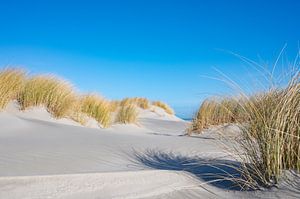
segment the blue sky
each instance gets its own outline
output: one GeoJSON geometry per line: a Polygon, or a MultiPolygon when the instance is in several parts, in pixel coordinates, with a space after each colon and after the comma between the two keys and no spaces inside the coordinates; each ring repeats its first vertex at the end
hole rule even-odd
{"type": "Polygon", "coordinates": [[[236,81],[242,81],[249,78],[249,67],[235,56],[231,55],[229,50],[264,64],[273,64],[283,46],[287,44],[283,57],[291,60],[297,55],[300,33],[299,15],[300,1],[283,0],[271,1],[264,1],[254,0],[250,1],[192,0],[147,0],[73,1],[54,0],[44,1],[20,1],[10,0],[0,2],[0,67],[11,66],[20,66],[26,68],[33,73],[54,73],[69,80],[82,92],[96,91],[111,99],[118,99],[128,96],[143,96],[152,99],[164,100],[173,106],[180,114],[189,113],[207,96],[213,94],[225,94],[231,92],[228,86],[216,80],[210,79],[204,76],[218,77],[215,68],[223,72],[236,81]]]}

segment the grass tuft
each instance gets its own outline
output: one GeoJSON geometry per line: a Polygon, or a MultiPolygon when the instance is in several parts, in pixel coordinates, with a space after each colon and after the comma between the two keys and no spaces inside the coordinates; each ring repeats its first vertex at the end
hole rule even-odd
{"type": "Polygon", "coordinates": [[[261,186],[268,187],[276,185],[282,176],[283,170],[291,170],[300,172],[300,73],[298,69],[292,78],[290,78],[285,86],[282,85],[277,87],[273,86],[261,93],[250,95],[243,94],[241,99],[233,98],[224,98],[220,100],[208,99],[202,103],[196,116],[193,121],[191,130],[200,132],[204,129],[212,125],[218,125],[228,123],[237,123],[241,130],[241,137],[237,140],[238,146],[235,152],[242,161],[242,173],[248,184],[253,188],[257,188],[261,186]]]}
{"type": "Polygon", "coordinates": [[[110,103],[110,111],[114,113],[114,111],[115,113],[120,105],[120,101],[116,100],[111,100],[110,103]]]}
{"type": "Polygon", "coordinates": [[[138,113],[135,105],[129,104],[131,105],[127,105],[121,106],[117,114],[116,118],[116,122],[118,123],[122,123],[126,124],[131,123],[136,123],[137,121],[138,113]]]}
{"type": "Polygon", "coordinates": [[[101,97],[97,95],[85,95],[87,96],[83,96],[80,100],[80,107],[81,111],[89,116],[94,118],[98,122],[105,128],[110,126],[111,122],[111,109],[109,101],[108,101],[101,97]]]}
{"type": "Polygon", "coordinates": [[[25,77],[25,71],[20,69],[5,69],[0,71],[0,110],[4,109],[11,100],[17,99],[17,98],[22,90],[24,85],[25,77]]]}
{"type": "Polygon", "coordinates": [[[23,110],[29,107],[36,106],[45,106],[52,115],[57,118],[61,118],[67,116],[71,111],[76,100],[76,95],[74,94],[73,87],[68,83],[62,80],[56,78],[52,76],[36,76],[26,80],[24,87],[18,98],[18,100],[23,110]]]}
{"type": "Polygon", "coordinates": [[[226,124],[241,122],[245,121],[246,118],[243,107],[240,105],[244,103],[244,100],[227,97],[225,98],[218,98],[220,99],[214,98],[206,99],[201,105],[194,118],[193,119],[192,124],[189,130],[189,132],[196,132],[201,133],[203,130],[208,128],[212,126],[226,124]]]}
{"type": "Polygon", "coordinates": [[[171,115],[173,115],[176,113],[174,111],[170,106],[163,102],[159,101],[154,101],[152,104],[155,106],[159,107],[165,110],[166,112],[167,113],[171,115]]]}
{"type": "Polygon", "coordinates": [[[150,107],[150,103],[148,99],[146,98],[134,97],[136,98],[124,98],[120,103],[121,106],[134,105],[135,105],[143,109],[149,109],[150,107]]]}
{"type": "Polygon", "coordinates": [[[278,183],[283,170],[294,170],[300,172],[300,90],[299,75],[292,79],[287,87],[282,89],[271,89],[261,94],[254,96],[246,103],[243,106],[246,111],[248,119],[246,125],[243,126],[243,138],[240,143],[247,155],[244,157],[245,161],[252,162],[251,167],[246,167],[246,173],[250,173],[255,175],[248,178],[254,182],[257,178],[264,186],[272,186],[278,183]]]}

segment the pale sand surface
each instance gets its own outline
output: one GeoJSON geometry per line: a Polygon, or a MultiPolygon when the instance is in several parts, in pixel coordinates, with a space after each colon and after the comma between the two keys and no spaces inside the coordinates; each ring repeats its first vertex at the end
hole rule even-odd
{"type": "Polygon", "coordinates": [[[243,192],[228,190],[224,184],[208,184],[209,179],[203,177],[206,172],[212,172],[205,166],[197,166],[200,161],[214,165],[220,161],[231,160],[219,140],[219,136],[213,131],[207,132],[200,136],[189,137],[183,136],[188,123],[174,116],[170,116],[161,110],[154,112],[141,110],[140,118],[138,125],[115,125],[107,129],[82,127],[80,124],[68,119],[57,120],[53,118],[42,108],[36,108],[23,112],[17,110],[16,104],[11,104],[6,111],[0,113],[0,198],[10,199],[29,198],[250,198],[254,197],[269,198],[291,198],[299,196],[298,188],[288,189],[284,186],[278,190],[274,189],[264,192],[243,192]]]}

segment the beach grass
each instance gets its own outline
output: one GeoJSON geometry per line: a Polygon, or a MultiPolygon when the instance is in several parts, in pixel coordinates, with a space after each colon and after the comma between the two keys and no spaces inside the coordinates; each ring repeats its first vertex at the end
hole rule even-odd
{"type": "Polygon", "coordinates": [[[174,115],[175,113],[173,109],[167,104],[161,101],[154,101],[153,103],[152,101],[152,105],[159,107],[166,111],[166,113],[171,114],[169,115],[174,115]]]}
{"type": "Polygon", "coordinates": [[[271,187],[277,184],[282,176],[282,173],[286,170],[291,170],[300,172],[300,74],[298,69],[295,73],[290,77],[285,85],[277,86],[270,86],[267,90],[257,93],[248,95],[244,93],[239,97],[226,97],[219,99],[208,99],[203,102],[198,111],[190,127],[191,132],[201,133],[205,129],[215,125],[221,125],[230,123],[237,124],[241,130],[241,137],[235,140],[238,146],[234,153],[243,161],[241,172],[249,185],[253,188],[257,188],[261,186],[271,187]]]}
{"type": "Polygon", "coordinates": [[[25,110],[30,107],[37,106],[45,106],[52,115],[57,118],[61,118],[67,116],[72,110],[74,104],[76,100],[76,95],[73,90],[73,87],[67,82],[63,80],[57,78],[53,76],[42,75],[40,76],[36,76],[29,78],[25,81],[24,86],[18,97],[18,102],[20,103],[21,109],[25,110]]]}
{"type": "Polygon", "coordinates": [[[116,122],[119,123],[127,124],[131,123],[135,123],[137,122],[138,114],[136,107],[136,105],[130,104],[129,105],[125,105],[121,106],[120,107],[117,114],[116,118],[116,122]]]}
{"type": "Polygon", "coordinates": [[[133,98],[124,98],[124,99],[120,101],[120,105],[122,106],[131,105],[135,105],[143,109],[149,109],[150,107],[150,103],[148,99],[147,98],[135,97],[133,98]]]}
{"type": "Polygon", "coordinates": [[[242,98],[225,97],[222,98],[211,98],[204,100],[194,117],[191,125],[187,132],[196,132],[201,133],[204,129],[208,129],[209,127],[214,126],[226,124],[230,124],[240,122],[244,122],[246,119],[245,111],[243,105],[245,102],[242,98]]]}
{"type": "Polygon", "coordinates": [[[88,116],[93,118],[100,124],[105,128],[110,126],[112,121],[111,120],[111,109],[110,102],[102,97],[98,95],[94,94],[90,94],[92,95],[87,95],[80,97],[80,108],[81,112],[87,114],[88,116]]]}
{"type": "MultiPolygon", "coordinates": [[[[31,107],[42,106],[46,108],[48,112],[56,118],[63,118],[63,117],[72,119],[83,125],[87,124],[88,117],[92,117],[104,128],[109,127],[112,123],[112,117],[115,116],[118,123],[135,123],[138,117],[137,108],[140,108],[146,110],[151,108],[151,103],[147,98],[139,97],[125,98],[121,101],[117,100],[113,100],[109,101],[96,94],[86,95],[80,95],[76,93],[73,87],[69,82],[51,75],[36,75],[30,76],[22,69],[7,68],[0,71],[0,110],[4,109],[10,101],[17,100],[22,111],[31,107]]],[[[162,108],[171,115],[173,111],[167,104],[160,102],[155,102],[154,104],[162,108]]]]}
{"type": "Polygon", "coordinates": [[[17,99],[19,95],[23,88],[26,75],[25,71],[21,69],[11,69],[7,68],[9,69],[4,69],[0,71],[0,110],[4,109],[10,101],[17,99]]]}
{"type": "Polygon", "coordinates": [[[252,163],[245,168],[248,179],[254,182],[258,178],[259,182],[266,186],[272,186],[278,183],[282,173],[285,170],[292,170],[300,172],[300,93],[299,72],[298,75],[291,79],[288,85],[284,88],[271,89],[265,93],[261,93],[255,96],[251,97],[249,101],[243,106],[246,111],[248,119],[246,125],[243,125],[242,132],[243,139],[240,140],[240,144],[246,153],[246,156],[241,156],[246,161],[252,163]]]}
{"type": "Polygon", "coordinates": [[[116,100],[111,100],[110,103],[110,111],[112,112],[116,112],[117,111],[119,106],[120,106],[120,101],[116,100]]]}

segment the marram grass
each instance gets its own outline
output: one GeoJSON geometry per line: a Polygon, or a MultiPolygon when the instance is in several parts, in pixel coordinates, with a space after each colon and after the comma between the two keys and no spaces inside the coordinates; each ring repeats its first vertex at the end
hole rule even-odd
{"type": "MultiPolygon", "coordinates": [[[[116,121],[120,123],[135,123],[138,115],[137,111],[137,107],[144,109],[150,109],[151,105],[150,101],[146,98],[137,97],[131,98],[126,98],[120,101],[115,100],[109,101],[97,95],[89,95],[81,96],[74,92],[73,86],[63,80],[50,75],[27,76],[25,71],[21,69],[4,69],[0,71],[0,110],[4,109],[10,101],[14,100],[18,101],[22,110],[36,106],[44,106],[54,117],[59,118],[65,117],[70,118],[84,125],[87,123],[88,117],[92,117],[103,127],[109,127],[112,122],[112,115],[116,115],[116,121]]],[[[161,102],[155,102],[154,104],[161,107],[168,113],[172,114],[173,110],[167,105],[161,102]]]]}
{"type": "Polygon", "coordinates": [[[189,132],[197,132],[199,133],[208,128],[212,126],[233,123],[242,122],[246,120],[244,109],[241,105],[245,102],[243,101],[245,100],[226,97],[222,98],[214,98],[206,99],[201,105],[194,118],[193,119],[192,124],[189,130],[189,132]]]}
{"type": "Polygon", "coordinates": [[[135,105],[129,104],[130,105],[125,105],[120,107],[116,117],[116,122],[119,123],[127,124],[132,123],[136,123],[137,121],[138,113],[135,105]]]}
{"type": "Polygon", "coordinates": [[[235,152],[242,161],[242,165],[241,172],[244,178],[247,182],[247,187],[256,188],[263,186],[269,187],[278,183],[284,170],[292,170],[300,172],[300,76],[298,70],[295,76],[289,80],[288,84],[284,87],[273,87],[263,92],[249,96],[244,94],[242,98],[226,98],[219,100],[209,99],[203,102],[199,109],[197,114],[192,123],[192,131],[200,132],[204,129],[212,125],[219,125],[227,123],[235,123],[239,125],[241,129],[241,138],[236,140],[239,146],[235,152]]]}
{"type": "Polygon", "coordinates": [[[272,89],[262,94],[252,97],[250,101],[244,105],[248,118],[246,125],[243,126],[243,138],[240,143],[247,155],[244,158],[252,164],[244,169],[250,170],[246,173],[252,173],[249,171],[254,171],[254,175],[249,178],[254,182],[256,178],[263,184],[267,186],[271,186],[278,183],[283,170],[294,170],[300,173],[300,92],[299,75],[294,79],[290,83],[285,89],[272,89]]]}
{"type": "Polygon", "coordinates": [[[111,102],[110,100],[110,111],[112,112],[116,112],[119,106],[120,106],[120,102],[116,100],[112,100],[111,102]]]}
{"type": "Polygon", "coordinates": [[[88,122],[89,117],[85,112],[84,114],[81,110],[82,106],[81,108],[81,99],[82,98],[78,97],[77,96],[76,101],[73,106],[72,112],[70,113],[69,118],[70,118],[75,121],[81,124],[81,125],[86,126],[88,122]]]}
{"type": "Polygon", "coordinates": [[[134,97],[136,98],[123,98],[125,99],[121,100],[120,105],[122,106],[131,105],[135,105],[143,109],[149,109],[150,107],[150,103],[148,99],[146,98],[134,97]]]}
{"type": "Polygon", "coordinates": [[[167,113],[173,115],[174,113],[174,111],[170,106],[163,102],[159,101],[154,101],[152,104],[155,106],[159,107],[165,110],[166,112],[167,113]]]}
{"type": "Polygon", "coordinates": [[[26,80],[23,88],[19,95],[18,100],[20,105],[23,110],[29,107],[38,106],[45,106],[52,115],[57,118],[61,118],[67,116],[72,110],[74,103],[76,99],[76,96],[71,85],[68,83],[52,76],[35,76],[26,80]]]}
{"type": "Polygon", "coordinates": [[[137,100],[137,104],[140,108],[145,109],[149,109],[150,107],[150,103],[148,99],[146,98],[138,98],[137,100]]]}
{"type": "Polygon", "coordinates": [[[23,70],[17,69],[5,69],[0,71],[0,110],[4,109],[10,101],[16,99],[22,90],[24,85],[25,77],[25,73],[23,70]]]}
{"type": "Polygon", "coordinates": [[[109,101],[108,101],[101,97],[97,95],[87,95],[82,97],[81,96],[80,103],[81,111],[89,116],[94,118],[98,122],[105,128],[111,125],[111,109],[109,101]]]}

